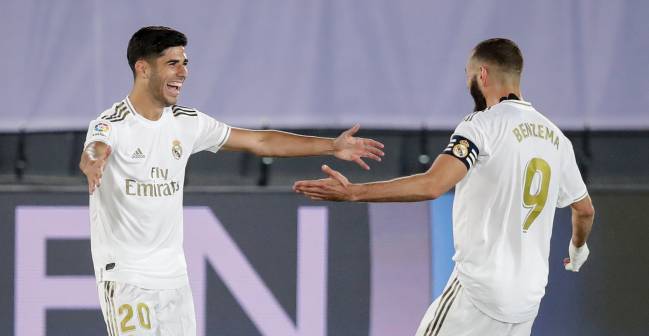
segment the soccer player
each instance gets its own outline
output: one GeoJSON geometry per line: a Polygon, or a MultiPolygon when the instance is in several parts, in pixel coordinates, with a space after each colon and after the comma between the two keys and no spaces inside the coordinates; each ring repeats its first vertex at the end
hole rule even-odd
{"type": "Polygon", "coordinates": [[[133,35],[128,45],[127,58],[134,76],[134,85],[128,96],[115,104],[90,123],[80,166],[87,178],[90,197],[91,242],[94,267],[102,310],[109,335],[196,335],[195,315],[182,245],[183,225],[182,208],[183,186],[186,165],[190,155],[205,150],[212,152],[220,150],[246,151],[262,156],[286,157],[329,154],[341,159],[355,162],[365,169],[369,169],[363,158],[380,161],[382,144],[373,140],[353,137],[359,126],[353,127],[334,139],[304,136],[271,130],[257,131],[231,127],[193,108],[175,105],[188,74],[188,60],[185,50],[187,40],[184,34],[168,27],[144,27],[133,35]]]}
{"type": "Polygon", "coordinates": [[[294,189],[313,199],[320,200],[377,202],[417,201],[435,199],[455,186],[453,213],[454,258],[455,267],[442,295],[433,302],[425,314],[417,331],[416,336],[469,335],[529,335],[547,284],[549,249],[555,207],[572,206],[572,236],[569,246],[570,259],[564,261],[566,270],[577,272],[590,254],[586,243],[594,218],[594,208],[577,166],[572,146],[560,129],[523,99],[519,88],[524,58],[515,43],[507,39],[497,38],[480,42],[472,51],[466,66],[467,86],[476,103],[475,111],[464,118],[451,136],[449,144],[436,159],[427,172],[387,181],[364,184],[351,184],[344,175],[326,166],[322,168],[329,178],[295,182],[294,189]]]}

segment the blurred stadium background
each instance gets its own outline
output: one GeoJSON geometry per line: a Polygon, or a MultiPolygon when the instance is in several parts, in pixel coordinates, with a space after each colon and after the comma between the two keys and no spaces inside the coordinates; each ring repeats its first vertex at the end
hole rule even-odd
{"type": "Polygon", "coordinates": [[[360,135],[385,142],[387,158],[368,172],[329,158],[268,159],[241,153],[199,153],[190,160],[185,187],[187,255],[200,325],[200,335],[392,336],[413,334],[426,307],[439,292],[450,272],[452,252],[450,210],[452,193],[432,203],[379,205],[315,203],[291,194],[290,185],[297,179],[319,177],[322,162],[340,169],[354,181],[385,179],[424,171],[446,143],[455,125],[473,108],[465,86],[464,66],[470,49],[482,39],[499,36],[515,40],[524,52],[523,96],[561,127],[571,140],[598,213],[590,242],[592,256],[578,275],[561,271],[570,235],[570,212],[558,211],[554,231],[549,284],[532,335],[649,335],[649,221],[646,214],[649,203],[649,7],[648,1],[559,0],[549,1],[298,0],[142,1],[69,1],[5,0],[0,15],[4,69],[0,126],[0,283],[0,330],[2,335],[104,335],[93,282],[89,243],[85,179],[77,168],[88,122],[129,92],[132,76],[126,62],[126,45],[133,32],[145,25],[169,25],[187,34],[190,74],[180,101],[233,126],[282,129],[312,135],[334,136],[355,123],[362,124],[360,135]]]}

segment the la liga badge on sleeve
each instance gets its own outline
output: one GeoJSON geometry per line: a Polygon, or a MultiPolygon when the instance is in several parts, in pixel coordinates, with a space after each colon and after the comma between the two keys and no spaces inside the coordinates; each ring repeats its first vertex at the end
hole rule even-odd
{"type": "Polygon", "coordinates": [[[93,136],[98,136],[107,137],[110,131],[110,125],[105,122],[101,121],[96,123],[93,129],[92,137],[93,136]]]}

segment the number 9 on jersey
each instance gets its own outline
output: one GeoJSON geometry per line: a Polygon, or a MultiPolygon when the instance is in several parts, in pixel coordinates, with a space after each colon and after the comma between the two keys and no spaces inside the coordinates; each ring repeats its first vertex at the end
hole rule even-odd
{"type": "Polygon", "coordinates": [[[551,175],[551,169],[549,164],[541,158],[535,157],[530,160],[526,166],[524,178],[523,203],[523,207],[530,210],[525,219],[523,225],[523,231],[527,232],[537,217],[539,216],[546,204],[551,175]]]}

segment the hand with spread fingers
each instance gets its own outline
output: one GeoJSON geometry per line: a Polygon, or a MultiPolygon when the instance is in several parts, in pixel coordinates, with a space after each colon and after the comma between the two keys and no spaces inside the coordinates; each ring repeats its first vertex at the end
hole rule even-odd
{"type": "Polygon", "coordinates": [[[91,144],[84,150],[79,167],[87,178],[89,194],[92,194],[101,184],[104,168],[112,151],[111,147],[103,143],[97,142],[91,144]]]}
{"type": "Polygon", "coordinates": [[[352,185],[346,177],[339,172],[326,165],[322,165],[322,171],[329,176],[323,179],[315,180],[304,180],[295,182],[293,188],[295,192],[303,194],[313,200],[346,201],[353,200],[353,194],[351,189],[352,185]]]}
{"type": "Polygon", "coordinates": [[[353,161],[364,169],[368,170],[371,168],[361,159],[365,157],[380,162],[384,153],[381,149],[385,146],[376,140],[354,137],[353,135],[359,130],[360,126],[357,123],[356,125],[340,134],[334,141],[334,156],[340,159],[348,161],[353,161]]]}

